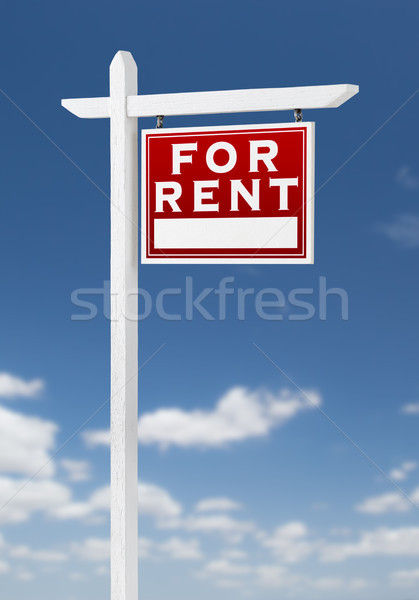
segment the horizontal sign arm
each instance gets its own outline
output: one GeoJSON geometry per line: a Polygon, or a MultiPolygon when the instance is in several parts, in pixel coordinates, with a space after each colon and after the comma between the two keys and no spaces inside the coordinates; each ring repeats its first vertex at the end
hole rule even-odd
{"type": "Polygon", "coordinates": [[[96,98],[64,99],[61,101],[61,105],[74,115],[81,118],[110,118],[110,97],[98,97],[96,98]]]}
{"type": "MultiPolygon", "coordinates": [[[[303,109],[328,108],[338,107],[358,93],[359,89],[358,85],[344,84],[335,85],[239,90],[164,94],[127,96],[127,117],[153,117],[157,115],[173,116],[180,115],[213,114],[268,111],[292,110],[296,108],[303,109]]],[[[110,116],[110,98],[102,97],[100,98],[74,99],[62,99],[62,106],[77,116],[83,118],[105,118],[110,116]]]]}

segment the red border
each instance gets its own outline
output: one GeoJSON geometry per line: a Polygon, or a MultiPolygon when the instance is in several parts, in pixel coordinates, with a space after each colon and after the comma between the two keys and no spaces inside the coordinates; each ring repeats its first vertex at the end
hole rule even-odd
{"type": "MultiPolygon", "coordinates": [[[[184,258],[205,259],[273,259],[290,258],[303,259],[307,257],[307,128],[303,126],[301,128],[291,127],[239,129],[230,129],[225,128],[218,130],[204,131],[185,131],[179,132],[178,136],[218,135],[222,133],[241,134],[261,133],[266,131],[273,132],[290,131],[303,132],[303,169],[304,179],[303,188],[302,241],[303,251],[299,253],[273,253],[271,248],[269,253],[259,248],[241,248],[225,250],[223,254],[215,253],[213,249],[198,249],[194,249],[193,253],[187,249],[172,249],[158,250],[154,249],[154,254],[150,250],[150,245],[153,240],[150,235],[149,186],[149,138],[174,136],[174,132],[150,134],[145,134],[146,172],[146,259],[180,259],[184,258]]],[[[300,209],[291,215],[299,217],[300,209]]]]}

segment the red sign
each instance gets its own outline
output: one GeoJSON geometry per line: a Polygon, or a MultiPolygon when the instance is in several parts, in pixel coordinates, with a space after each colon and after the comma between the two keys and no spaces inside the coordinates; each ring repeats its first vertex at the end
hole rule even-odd
{"type": "Polygon", "coordinates": [[[142,130],[142,233],[142,263],[313,263],[314,195],[314,122],[272,125],[142,130]]]}

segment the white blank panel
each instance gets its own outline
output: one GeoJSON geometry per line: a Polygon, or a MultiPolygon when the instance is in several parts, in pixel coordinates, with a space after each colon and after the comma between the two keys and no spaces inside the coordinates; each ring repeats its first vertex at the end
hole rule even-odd
{"type": "Polygon", "coordinates": [[[285,248],[297,248],[297,217],[260,217],[256,218],[195,218],[155,219],[154,244],[157,249],[171,248],[176,249],[206,248],[210,249],[223,248],[264,248],[268,249],[285,248]]]}

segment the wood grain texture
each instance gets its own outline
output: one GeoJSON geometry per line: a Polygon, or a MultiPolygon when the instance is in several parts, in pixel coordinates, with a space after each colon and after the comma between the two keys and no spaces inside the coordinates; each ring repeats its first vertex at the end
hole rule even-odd
{"type": "Polygon", "coordinates": [[[357,93],[358,87],[347,84],[339,85],[287,88],[257,89],[188,93],[134,96],[128,97],[128,116],[146,117],[158,115],[166,115],[164,116],[250,112],[290,110],[297,108],[305,109],[314,108],[330,108],[339,106],[357,93]]]}
{"type": "Polygon", "coordinates": [[[138,324],[135,317],[137,313],[138,263],[138,125],[136,118],[128,118],[126,111],[126,95],[137,94],[137,67],[130,53],[118,52],[110,65],[110,120],[111,142],[111,364],[111,600],[138,600],[138,467],[137,463],[138,441],[138,324]]]}
{"type": "MultiPolygon", "coordinates": [[[[127,102],[127,113],[129,117],[150,117],[158,115],[172,116],[179,115],[212,114],[292,110],[296,108],[305,109],[328,108],[337,108],[359,92],[358,85],[346,84],[337,85],[311,86],[302,87],[257,89],[146,95],[129,95],[127,102]]],[[[89,98],[87,99],[72,99],[62,100],[62,105],[74,114],[82,118],[103,118],[109,116],[109,98],[89,98]]]]}

